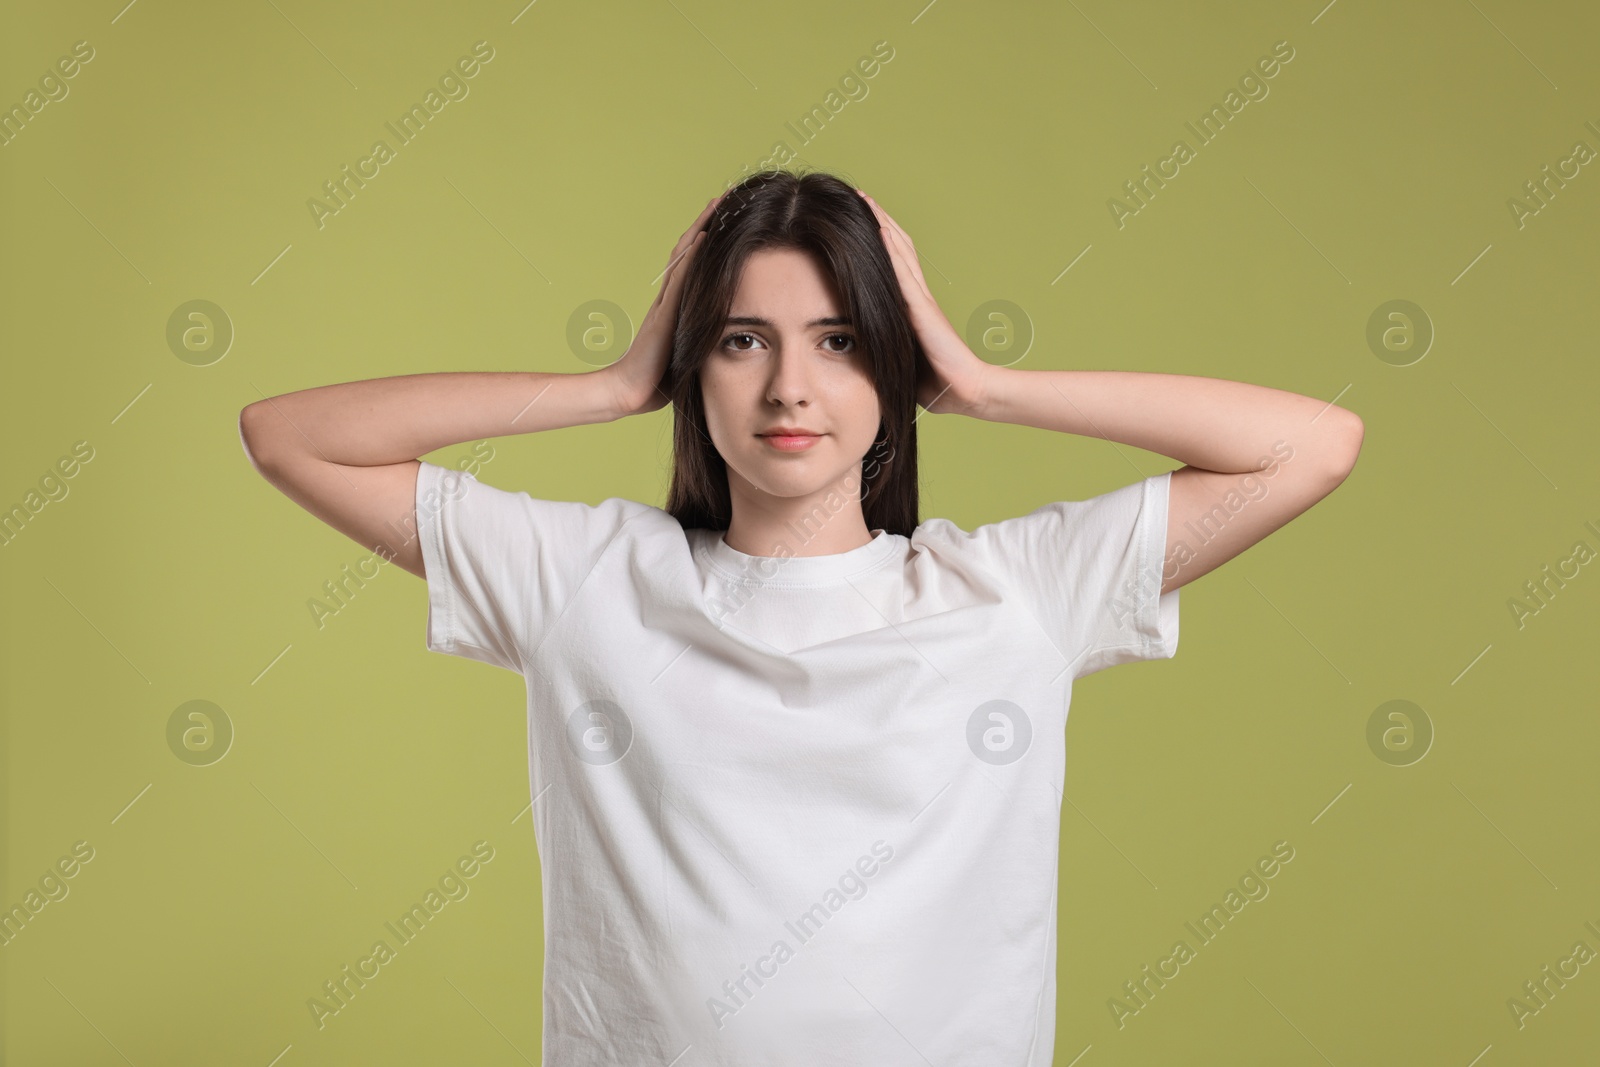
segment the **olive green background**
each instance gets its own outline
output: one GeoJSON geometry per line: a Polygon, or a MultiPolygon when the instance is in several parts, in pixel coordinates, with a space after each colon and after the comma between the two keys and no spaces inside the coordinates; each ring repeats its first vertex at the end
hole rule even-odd
{"type": "MultiPolygon", "coordinates": [[[[1599,13],[1580,3],[1192,4],[726,3],[205,4],[11,4],[0,18],[0,105],[10,108],[80,39],[96,54],[0,153],[4,404],[0,508],[20,504],[79,440],[94,456],[0,553],[6,820],[0,905],[16,906],[79,840],[95,854],[1,954],[5,1062],[21,1065],[538,1063],[542,924],[521,683],[514,674],[424,650],[425,586],[389,567],[319,629],[306,604],[369,552],[306,514],[252,471],[236,436],[238,410],[263,396],[339,381],[439,370],[585,370],[622,352],[627,326],[586,362],[566,340],[575,310],[606,299],[639,323],[672,245],[708,198],[785,142],[801,165],[838,172],[875,195],[916,240],[933,293],[958,329],[992,300],[1013,303],[1014,347],[983,354],[1024,368],[1145,370],[1245,380],[1322,398],[1360,413],[1367,437],[1356,471],[1332,496],[1237,560],[1184,588],[1177,658],[1093,676],[1074,693],[1061,865],[1057,1064],[1566,1064],[1600,1058],[1600,964],[1590,963],[1519,1027],[1507,1001],[1600,930],[1595,639],[1600,576],[1585,566],[1520,628],[1508,602],[1584,543],[1600,550],[1594,298],[1600,169],[1591,162],[1520,226],[1507,202],[1583,143],[1600,151],[1599,13]],[[321,1030],[306,1005],[479,840],[496,850],[469,887],[321,1030]],[[495,58],[337,214],[318,227],[306,202],[370,145],[480,39],[495,58]],[[1280,840],[1295,858],[1204,948],[1186,931],[1280,840]],[[222,760],[191,765],[167,732],[176,709],[198,699],[220,707],[234,734],[222,760]],[[1282,40],[1295,54],[1209,145],[1187,130],[1282,40]],[[789,128],[882,40],[894,54],[808,142],[789,128]],[[1198,956],[1119,1028],[1107,1003],[1182,938],[1198,956]],[[1196,156],[1120,228],[1107,203],[1183,138],[1196,156]],[[217,305],[235,334],[227,351],[169,345],[168,320],[195,299],[217,305]],[[1369,319],[1390,300],[1412,301],[1431,345],[1368,345],[1369,319]],[[1369,720],[1398,699],[1430,744],[1369,745],[1369,720]]],[[[1093,439],[933,414],[920,420],[924,514],[975,525],[1102,492],[1177,465],[1164,457],[1093,439]]],[[[665,501],[671,413],[496,441],[482,480],[556,499],[665,501]]],[[[428,458],[467,462],[470,441],[428,458]]]]}

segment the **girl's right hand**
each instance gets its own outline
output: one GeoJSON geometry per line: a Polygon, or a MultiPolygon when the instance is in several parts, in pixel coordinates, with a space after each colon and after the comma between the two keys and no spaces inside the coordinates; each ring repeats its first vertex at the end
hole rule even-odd
{"type": "Polygon", "coordinates": [[[668,403],[668,398],[659,388],[670,356],[684,277],[698,247],[703,243],[705,232],[703,227],[721,199],[721,194],[711,200],[674,246],[661,286],[628,350],[621,358],[596,373],[606,377],[620,415],[642,414],[660,409],[668,403]]]}

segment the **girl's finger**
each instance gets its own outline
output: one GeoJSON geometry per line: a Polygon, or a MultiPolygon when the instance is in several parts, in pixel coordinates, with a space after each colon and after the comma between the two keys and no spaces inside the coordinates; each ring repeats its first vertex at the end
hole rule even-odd
{"type": "Polygon", "coordinates": [[[691,239],[688,247],[669,271],[662,290],[663,300],[673,300],[681,287],[683,278],[686,274],[688,265],[693,259],[695,251],[701,246],[705,231],[701,230],[695,233],[691,239]]]}
{"type": "Polygon", "coordinates": [[[932,295],[920,266],[920,260],[910,239],[902,233],[897,233],[895,239],[902,243],[904,257],[908,263],[912,274],[921,290],[928,299],[933,300],[932,295]]]}
{"type": "Polygon", "coordinates": [[[902,284],[909,296],[919,292],[926,301],[933,302],[933,297],[923,275],[914,246],[908,235],[870,196],[858,190],[859,194],[872,210],[880,225],[880,235],[891,255],[897,275],[902,275],[902,284]],[[906,284],[907,276],[913,284],[906,284]]]}
{"type": "Polygon", "coordinates": [[[881,235],[897,275],[908,296],[915,294],[918,288],[914,283],[915,277],[906,257],[906,253],[897,236],[892,230],[886,228],[881,231],[881,235]]]}
{"type": "Polygon", "coordinates": [[[694,241],[697,234],[703,232],[704,224],[726,194],[722,194],[711,198],[690,226],[681,236],[675,245],[669,258],[675,261],[688,246],[694,241]]]}
{"type": "Polygon", "coordinates": [[[694,251],[706,231],[700,230],[685,235],[673,249],[673,254],[666,268],[660,276],[660,284],[651,305],[652,309],[674,299],[677,291],[674,287],[674,282],[683,275],[686,262],[691,259],[694,251]]]}
{"type": "Polygon", "coordinates": [[[892,254],[896,248],[895,238],[898,232],[884,211],[863,194],[865,200],[879,222],[880,236],[892,254]]]}
{"type": "Polygon", "coordinates": [[[862,194],[884,227],[891,229],[906,239],[910,243],[909,236],[890,215],[867,194],[862,194]]]}
{"type": "Polygon", "coordinates": [[[869,196],[867,199],[869,204],[888,227],[909,240],[908,236],[895,220],[879,205],[869,196]]]}
{"type": "Polygon", "coordinates": [[[909,251],[909,257],[914,273],[925,291],[927,286],[923,280],[914,245],[909,236],[898,223],[867,194],[861,193],[862,196],[879,220],[881,229],[884,231],[886,242],[892,239],[890,235],[904,242],[905,246],[909,251]]]}
{"type": "Polygon", "coordinates": [[[884,241],[886,249],[889,253],[898,282],[909,305],[914,308],[920,301],[931,299],[914,266],[914,259],[910,258],[907,251],[897,236],[887,229],[884,233],[884,241]]]}
{"type": "MultiPolygon", "coordinates": [[[[885,211],[874,203],[869,198],[869,202],[877,213],[898,236],[910,250],[913,263],[917,263],[914,241],[910,237],[908,233],[885,211]]],[[[920,265],[918,265],[917,273],[920,281],[921,277],[920,265]]]]}
{"type": "Polygon", "coordinates": [[[713,197],[701,211],[690,228],[689,233],[699,230],[708,218],[715,210],[727,193],[713,197]]]}
{"type": "Polygon", "coordinates": [[[906,238],[897,230],[889,229],[884,231],[885,244],[890,248],[897,263],[897,270],[903,270],[909,280],[908,291],[918,293],[930,302],[933,298],[922,274],[914,248],[906,238]]]}

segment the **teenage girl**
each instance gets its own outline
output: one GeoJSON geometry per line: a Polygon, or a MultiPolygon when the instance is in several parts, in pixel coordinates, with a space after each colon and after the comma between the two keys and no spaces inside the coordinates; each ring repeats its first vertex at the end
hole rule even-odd
{"type": "Polygon", "coordinates": [[[258,472],[310,513],[427,582],[426,647],[514,670],[526,678],[532,813],[544,888],[543,1062],[550,1065],[1049,1065],[1054,1041],[1058,856],[1067,712],[1073,680],[1115,664],[1176,654],[1179,588],[1232,558],[1326,497],[1353,469],[1364,431],[1356,414],[1313,398],[1235,381],[1172,374],[1000,367],[978,359],[948,322],[926,285],[911,237],[869,196],[830,175],[764,172],[710,201],[674,247],[658,293],[626,355],[598,371],[417,374],[312,388],[253,403],[240,414],[241,439],[258,472]],[[917,511],[918,409],[1096,437],[1169,456],[1182,466],[1087,500],[1064,500],[969,531],[917,511]],[[509,491],[416,458],[458,442],[615,420],[673,407],[673,470],[665,509],[614,496],[592,506],[509,491]]]}

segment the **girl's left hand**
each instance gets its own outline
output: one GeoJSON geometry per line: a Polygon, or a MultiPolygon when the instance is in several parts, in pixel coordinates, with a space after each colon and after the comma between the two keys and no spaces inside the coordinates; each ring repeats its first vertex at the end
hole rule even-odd
{"type": "Polygon", "coordinates": [[[939,413],[959,413],[981,418],[986,405],[986,378],[995,368],[975,355],[950,324],[930,292],[922,274],[914,246],[909,236],[871,197],[858,189],[858,193],[871,208],[879,220],[880,230],[908,306],[911,321],[927,358],[918,376],[917,402],[925,409],[939,413]]]}

